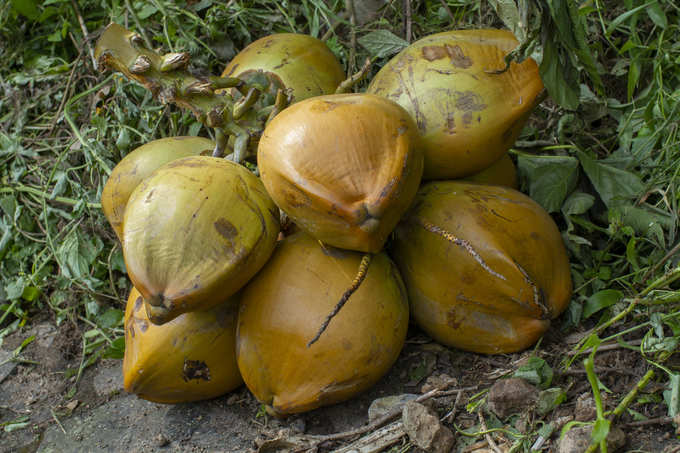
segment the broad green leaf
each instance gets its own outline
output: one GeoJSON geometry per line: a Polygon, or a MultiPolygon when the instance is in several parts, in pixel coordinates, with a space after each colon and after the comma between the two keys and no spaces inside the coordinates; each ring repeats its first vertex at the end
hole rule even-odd
{"type": "Polygon", "coordinates": [[[561,59],[555,43],[550,38],[544,43],[543,56],[539,69],[540,76],[550,96],[556,103],[565,108],[571,110],[575,110],[579,104],[579,95],[580,91],[578,85],[573,77],[569,77],[571,73],[565,66],[561,59]]]}
{"type": "Polygon", "coordinates": [[[148,18],[154,14],[158,11],[156,7],[152,4],[151,3],[147,3],[143,5],[143,7],[139,10],[138,15],[138,17],[143,20],[148,18]]]}
{"type": "Polygon", "coordinates": [[[589,317],[593,314],[603,309],[613,305],[620,301],[623,297],[623,293],[620,291],[611,289],[607,289],[598,292],[590,296],[586,301],[584,305],[583,314],[584,319],[589,317]]]}
{"type": "Polygon", "coordinates": [[[56,254],[60,262],[62,274],[68,278],[81,279],[90,274],[90,267],[103,247],[102,240],[96,237],[80,240],[76,233],[72,231],[64,240],[57,249],[56,254]]]}
{"type": "Polygon", "coordinates": [[[523,24],[520,18],[520,12],[514,0],[489,0],[489,3],[495,11],[498,16],[503,22],[513,33],[520,42],[524,40],[526,36],[526,31],[522,26],[526,27],[527,24],[523,24]]]}
{"type": "Polygon", "coordinates": [[[593,443],[600,443],[601,441],[605,441],[609,432],[611,421],[606,419],[597,419],[594,424],[591,436],[593,443]]]}
{"type": "Polygon", "coordinates": [[[12,8],[16,11],[29,19],[33,20],[37,20],[40,16],[40,12],[37,6],[38,2],[35,0],[11,0],[12,8]]]}
{"type": "Polygon", "coordinates": [[[582,166],[586,174],[605,204],[609,207],[619,204],[623,201],[633,199],[642,194],[645,188],[639,177],[633,173],[607,165],[592,158],[583,152],[579,152],[578,156],[582,166]]]}
{"type": "Polygon", "coordinates": [[[106,328],[110,328],[117,327],[123,319],[124,314],[122,310],[111,308],[107,310],[97,318],[98,324],[102,327],[106,328]]]}
{"type": "Polygon", "coordinates": [[[16,198],[12,195],[8,195],[0,198],[0,208],[5,214],[9,219],[15,219],[15,214],[17,206],[17,202],[16,198]]]}
{"type": "Polygon", "coordinates": [[[666,402],[668,409],[668,414],[670,417],[674,417],[680,414],[680,373],[669,373],[669,384],[668,382],[669,389],[663,392],[664,396],[664,401],[666,402]]]}
{"type": "Polygon", "coordinates": [[[529,196],[549,212],[555,212],[560,210],[566,197],[575,187],[578,176],[578,160],[569,156],[534,156],[521,153],[518,157],[518,166],[521,173],[529,182],[529,196]]]}
{"type": "Polygon", "coordinates": [[[574,192],[566,199],[561,209],[564,215],[576,215],[583,214],[589,210],[593,206],[595,199],[592,195],[582,192],[574,192]]]}
{"type": "Polygon", "coordinates": [[[552,381],[553,375],[553,370],[544,360],[532,355],[526,363],[520,367],[513,373],[513,377],[524,379],[540,388],[544,389],[548,387],[552,381]]]}
{"type": "Polygon", "coordinates": [[[538,401],[536,407],[536,411],[541,415],[545,415],[555,409],[556,407],[567,399],[566,392],[562,388],[557,387],[544,390],[539,393],[538,401]]]}
{"type": "Polygon", "coordinates": [[[13,282],[9,283],[4,287],[5,295],[8,300],[14,300],[19,298],[22,296],[27,283],[24,277],[20,277],[16,278],[13,282]]]}
{"type": "Polygon", "coordinates": [[[27,301],[30,302],[35,300],[40,294],[40,289],[34,286],[26,286],[23,291],[22,294],[22,298],[27,301]]]}
{"type": "Polygon", "coordinates": [[[627,205],[616,206],[611,208],[608,213],[608,218],[611,223],[617,221],[623,225],[631,227],[637,234],[646,235],[652,226],[656,224],[664,228],[672,228],[674,221],[670,216],[666,216],[656,213],[644,208],[626,204],[627,205]]]}
{"type": "Polygon", "coordinates": [[[358,39],[359,44],[366,48],[370,54],[379,58],[388,57],[397,53],[409,46],[408,42],[387,30],[379,30],[370,32],[358,39]]]}
{"type": "Polygon", "coordinates": [[[112,342],[105,350],[102,355],[103,358],[120,359],[124,358],[125,345],[125,341],[124,337],[119,337],[112,342]]]}
{"type": "Polygon", "coordinates": [[[648,15],[653,22],[659,27],[663,29],[667,27],[668,23],[666,15],[658,1],[656,1],[646,10],[648,15]]]}

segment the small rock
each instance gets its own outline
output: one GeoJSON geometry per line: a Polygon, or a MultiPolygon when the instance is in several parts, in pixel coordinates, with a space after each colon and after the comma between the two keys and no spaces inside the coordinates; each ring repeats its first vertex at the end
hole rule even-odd
{"type": "Polygon", "coordinates": [[[570,415],[566,416],[559,417],[552,421],[553,426],[555,430],[555,431],[559,431],[565,425],[569,422],[574,420],[574,417],[570,415]]]}
{"type": "Polygon", "coordinates": [[[575,405],[574,414],[575,420],[580,421],[590,421],[595,419],[597,415],[595,402],[593,396],[589,393],[582,393],[578,398],[575,405]]]}
{"type": "Polygon", "coordinates": [[[434,414],[429,411],[427,407],[422,404],[412,401],[404,405],[402,416],[402,421],[404,426],[404,430],[408,435],[411,441],[418,447],[431,453],[449,453],[453,447],[455,439],[451,431],[440,423],[439,418],[434,414]]]}
{"type": "MultiPolygon", "coordinates": [[[[587,449],[591,442],[591,438],[592,426],[581,426],[570,429],[559,442],[558,453],[582,453],[587,449]]],[[[624,432],[616,426],[612,426],[607,437],[607,451],[614,452],[624,447],[626,441],[624,432]]]]}
{"type": "Polygon", "coordinates": [[[0,349],[0,383],[16,368],[17,364],[16,362],[9,360],[13,357],[13,353],[11,352],[0,349]]]}
{"type": "Polygon", "coordinates": [[[162,448],[168,445],[169,445],[170,441],[164,434],[160,433],[156,436],[155,441],[157,446],[162,448]]]}
{"type": "Polygon", "coordinates": [[[536,402],[538,398],[538,389],[524,380],[519,378],[499,379],[490,389],[487,400],[488,408],[500,418],[503,419],[512,414],[520,412],[533,406],[536,402]]]}
{"type": "Polygon", "coordinates": [[[423,385],[422,384],[421,391],[422,393],[426,393],[432,390],[439,388],[445,387],[446,385],[450,385],[454,386],[457,385],[457,380],[446,374],[436,374],[428,377],[423,385]]]}
{"type": "Polygon", "coordinates": [[[416,399],[418,395],[412,394],[401,394],[399,395],[393,395],[377,399],[372,402],[368,410],[369,424],[396,408],[400,409],[408,402],[416,399]]]}

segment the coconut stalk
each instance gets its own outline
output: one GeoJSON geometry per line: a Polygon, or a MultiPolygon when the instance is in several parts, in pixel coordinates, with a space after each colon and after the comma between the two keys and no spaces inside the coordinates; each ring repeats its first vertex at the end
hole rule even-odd
{"type": "MultiPolygon", "coordinates": [[[[274,116],[289,105],[292,99],[291,94],[276,76],[267,72],[259,72],[245,80],[237,77],[202,76],[189,71],[190,55],[186,52],[174,52],[161,55],[147,47],[142,36],[112,22],[106,27],[98,41],[94,52],[99,70],[113,70],[140,84],[150,91],[154,97],[164,104],[170,103],[191,111],[199,122],[214,130],[216,146],[213,152],[214,158],[229,154],[232,160],[239,163],[256,152],[258,142],[264,128],[274,116]]],[[[367,73],[371,63],[367,60],[361,69],[338,86],[337,93],[348,93],[367,73]]]]}
{"type": "Polygon", "coordinates": [[[249,150],[254,151],[265,124],[279,111],[286,107],[290,100],[280,83],[265,73],[261,73],[247,81],[234,77],[200,76],[189,71],[190,55],[186,52],[176,52],[160,55],[147,47],[140,35],[112,22],[106,28],[96,44],[95,55],[99,69],[117,71],[148,89],[154,97],[164,104],[172,103],[182,108],[190,110],[201,123],[215,130],[216,142],[213,156],[222,157],[228,149],[233,161],[242,162],[247,156],[249,150]]]}

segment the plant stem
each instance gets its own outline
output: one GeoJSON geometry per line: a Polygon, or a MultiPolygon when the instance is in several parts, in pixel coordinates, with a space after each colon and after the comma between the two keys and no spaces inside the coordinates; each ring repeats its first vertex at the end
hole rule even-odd
{"type": "MultiPolygon", "coordinates": [[[[55,197],[52,197],[48,194],[38,189],[20,184],[13,187],[0,188],[0,193],[13,193],[17,192],[24,193],[28,193],[39,197],[74,206],[83,201],[81,200],[59,196],[55,197]]],[[[101,209],[101,203],[96,203],[86,202],[86,207],[101,209]]]]}
{"type": "Polygon", "coordinates": [[[623,412],[630,404],[640,391],[644,389],[655,374],[653,370],[649,370],[640,380],[632,390],[628,393],[611,413],[612,418],[614,419],[620,416],[623,412]]]}

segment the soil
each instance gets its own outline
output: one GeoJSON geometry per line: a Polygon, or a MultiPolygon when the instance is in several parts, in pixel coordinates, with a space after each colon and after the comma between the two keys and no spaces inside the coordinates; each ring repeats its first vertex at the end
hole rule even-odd
{"type": "MultiPolygon", "coordinates": [[[[35,340],[21,351],[19,362],[13,361],[0,365],[0,424],[26,416],[26,426],[2,433],[0,452],[26,453],[39,452],[228,452],[275,451],[278,444],[288,451],[292,450],[291,443],[264,442],[273,439],[297,439],[303,436],[338,433],[367,425],[370,402],[384,396],[423,392],[423,386],[447,376],[456,379],[450,389],[474,386],[478,389],[463,393],[453,418],[446,418],[445,425],[454,431],[452,423],[463,429],[478,424],[477,412],[467,413],[465,404],[476,392],[490,388],[495,381],[511,373],[530,356],[531,352],[490,356],[462,352],[440,346],[412,327],[408,341],[397,362],[388,374],[369,391],[347,402],[279,420],[263,414],[258,403],[245,387],[213,400],[187,404],[167,405],[152,403],[122,391],[121,360],[101,360],[85,370],[79,380],[67,370],[77,369],[81,360],[80,337],[72,325],[65,323],[57,327],[46,321],[7,337],[0,349],[0,364],[29,336],[35,335],[35,340]]],[[[553,332],[545,338],[537,354],[553,366],[555,373],[551,386],[567,389],[567,400],[542,419],[547,422],[562,424],[576,413],[579,400],[578,414],[588,416],[584,404],[591,392],[583,370],[577,362],[567,372],[560,372],[559,364],[570,347],[559,333],[553,332]]],[[[606,409],[613,409],[646,371],[647,364],[635,351],[616,349],[598,354],[595,364],[600,380],[612,393],[604,393],[606,409]]],[[[679,451],[680,443],[673,424],[661,423],[644,426],[630,426],[631,416],[626,413],[618,423],[627,436],[624,451],[648,452],[679,451]]],[[[666,416],[664,404],[634,404],[630,407],[650,418],[666,416]]],[[[455,395],[434,398],[429,402],[440,415],[448,413],[454,405],[455,395]]],[[[508,420],[517,427],[540,417],[531,411],[508,420]]],[[[351,443],[356,437],[319,445],[319,451],[329,451],[351,443]]],[[[664,389],[653,382],[644,390],[647,397],[658,400],[664,389]]],[[[557,451],[559,432],[557,428],[542,451],[557,451]]],[[[458,435],[456,451],[461,451],[472,441],[458,435]]],[[[404,437],[397,445],[405,446],[404,451],[419,451],[404,437]]]]}

